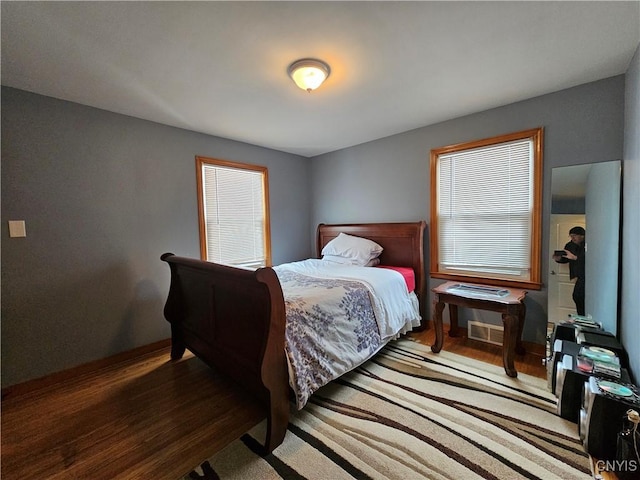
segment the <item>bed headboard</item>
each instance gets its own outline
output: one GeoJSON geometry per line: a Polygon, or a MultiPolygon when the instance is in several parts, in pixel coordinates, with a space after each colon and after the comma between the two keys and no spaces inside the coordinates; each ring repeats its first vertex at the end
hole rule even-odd
{"type": "Polygon", "coordinates": [[[320,258],[322,249],[328,242],[343,232],[347,234],[366,238],[376,242],[383,247],[383,251],[379,258],[382,265],[410,267],[414,270],[416,282],[416,293],[421,304],[421,313],[425,320],[426,284],[423,245],[426,221],[406,223],[374,223],[352,224],[319,224],[317,231],[317,257],[320,258]]]}

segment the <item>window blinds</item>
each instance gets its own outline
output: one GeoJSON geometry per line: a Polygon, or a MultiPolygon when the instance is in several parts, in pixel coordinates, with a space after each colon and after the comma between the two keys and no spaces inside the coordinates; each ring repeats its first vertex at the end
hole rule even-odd
{"type": "Polygon", "coordinates": [[[530,276],[531,229],[533,209],[533,144],[531,138],[442,155],[438,159],[437,177],[438,195],[438,235],[440,271],[453,274],[473,274],[487,277],[496,276],[526,279],[530,276]]]}
{"type": "Polygon", "coordinates": [[[265,220],[264,201],[264,181],[262,172],[221,167],[203,163],[202,169],[204,215],[207,240],[207,260],[228,265],[252,267],[264,266],[266,262],[264,227],[265,220]]]}

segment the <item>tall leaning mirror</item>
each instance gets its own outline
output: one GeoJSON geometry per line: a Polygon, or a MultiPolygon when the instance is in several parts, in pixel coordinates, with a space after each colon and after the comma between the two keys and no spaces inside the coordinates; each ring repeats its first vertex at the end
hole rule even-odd
{"type": "Polygon", "coordinates": [[[548,313],[550,322],[557,323],[566,319],[568,315],[576,313],[576,305],[572,297],[576,281],[570,279],[568,264],[557,263],[552,257],[555,250],[563,250],[567,242],[571,241],[569,233],[572,228],[577,226],[585,228],[585,313],[601,324],[605,330],[617,335],[618,293],[620,245],[621,161],[609,161],[591,164],[552,168],[551,192],[550,239],[549,244],[548,313]]]}

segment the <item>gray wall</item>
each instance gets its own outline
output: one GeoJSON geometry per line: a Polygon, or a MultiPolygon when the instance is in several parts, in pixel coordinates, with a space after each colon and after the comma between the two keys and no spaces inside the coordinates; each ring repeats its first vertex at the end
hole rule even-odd
{"type": "MultiPolygon", "coordinates": [[[[544,197],[542,247],[542,280],[547,278],[550,196],[550,180],[553,167],[622,159],[623,150],[624,114],[624,76],[618,76],[472,115],[425,127],[313,158],[311,175],[313,192],[311,225],[321,222],[360,221],[405,221],[423,219],[429,220],[430,205],[429,192],[429,155],[432,148],[543,126],[545,130],[544,145],[544,197]]],[[[530,291],[526,300],[528,312],[523,339],[543,344],[546,333],[547,292],[544,286],[541,291],[530,291]]],[[[470,318],[490,323],[501,324],[500,315],[490,312],[464,310],[461,314],[461,326],[470,318]]],[[[431,287],[441,282],[432,280],[431,287]]]]}
{"type": "Polygon", "coordinates": [[[195,156],[200,155],[267,166],[269,171],[273,263],[279,263],[310,257],[309,238],[309,160],[293,155],[152,123],[9,88],[2,88],[2,386],[10,385],[170,337],[169,325],[161,315],[169,284],[169,268],[158,257],[167,251],[186,256],[199,257],[195,156]],[[27,238],[8,238],[7,220],[26,220],[27,238]]]}
{"type": "Polygon", "coordinates": [[[585,198],[577,198],[557,197],[552,198],[551,213],[554,214],[584,214],[585,210],[585,198]]]}
{"type": "Polygon", "coordinates": [[[629,356],[631,370],[634,375],[636,383],[640,381],[640,252],[638,246],[640,242],[640,46],[638,47],[626,75],[625,92],[625,123],[623,177],[623,218],[622,231],[623,235],[622,256],[623,260],[622,283],[622,300],[619,333],[629,356]]]}

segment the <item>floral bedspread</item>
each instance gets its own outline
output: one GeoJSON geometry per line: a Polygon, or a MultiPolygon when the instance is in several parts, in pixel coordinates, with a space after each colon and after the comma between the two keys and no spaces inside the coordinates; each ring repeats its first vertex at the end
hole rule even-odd
{"type": "MultiPolygon", "coordinates": [[[[279,278],[284,294],[286,310],[286,336],[285,345],[289,368],[290,384],[296,395],[297,408],[302,408],[314,391],[371,358],[388,340],[388,335],[381,337],[379,321],[376,317],[376,309],[379,317],[384,314],[377,305],[381,300],[367,282],[349,278],[334,278],[326,277],[320,260],[308,260],[279,266],[274,268],[279,278]],[[312,262],[311,268],[304,262],[312,262]]],[[[412,305],[407,311],[400,314],[402,327],[395,333],[405,333],[420,321],[416,300],[406,303],[412,305]]],[[[404,280],[400,279],[401,291],[408,297],[404,280]]],[[[340,272],[347,272],[348,267],[338,267],[340,272]]]]}

